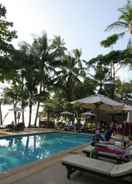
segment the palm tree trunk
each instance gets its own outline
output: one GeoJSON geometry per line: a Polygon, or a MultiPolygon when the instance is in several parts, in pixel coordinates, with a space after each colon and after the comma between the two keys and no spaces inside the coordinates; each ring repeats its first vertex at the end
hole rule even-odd
{"type": "Polygon", "coordinates": [[[99,104],[94,105],[97,106],[95,108],[96,120],[95,121],[96,125],[96,129],[100,129],[100,119],[99,115],[100,117],[99,108],[99,104]]]}
{"type": "Polygon", "coordinates": [[[2,114],[2,110],[1,105],[2,105],[0,101],[0,125],[3,125],[3,121],[2,114]]]}
{"type": "Polygon", "coordinates": [[[38,126],[37,125],[38,114],[39,112],[40,102],[38,100],[36,113],[34,124],[34,127],[38,126]]]}
{"type": "Polygon", "coordinates": [[[22,112],[22,124],[23,122],[25,127],[25,120],[24,113],[25,107],[24,109],[23,101],[21,106],[22,112]]]}
{"type": "Polygon", "coordinates": [[[22,108],[22,124],[23,122],[25,127],[25,119],[24,112],[24,108],[22,108]]]}
{"type": "MultiPolygon", "coordinates": [[[[24,112],[24,108],[25,110],[24,105],[24,100],[23,97],[21,101],[22,115],[22,122],[24,125],[25,128],[25,123],[24,112]]],[[[23,91],[24,85],[24,79],[23,75],[21,75],[22,79],[22,85],[23,83],[22,87],[22,91],[23,91]]]]}
{"type": "Polygon", "coordinates": [[[16,112],[16,103],[14,101],[13,105],[14,113],[14,119],[15,127],[17,123],[16,112]]]}
{"type": "MultiPolygon", "coordinates": [[[[34,127],[38,126],[37,125],[37,121],[39,110],[40,105],[40,101],[38,100],[36,114],[34,123],[34,127]]],[[[42,89],[42,81],[40,85],[39,93],[41,93],[42,89]]]]}
{"type": "Polygon", "coordinates": [[[47,111],[47,121],[49,127],[50,117],[50,113],[51,112],[47,111]]]}
{"type": "Polygon", "coordinates": [[[112,61],[111,66],[111,71],[112,85],[112,93],[111,98],[113,99],[115,96],[115,78],[116,76],[114,63],[112,61]]]}
{"type": "Polygon", "coordinates": [[[31,127],[31,122],[32,110],[32,103],[30,98],[29,105],[29,120],[28,127],[31,127]]]}
{"type": "Polygon", "coordinates": [[[99,93],[102,94],[103,90],[103,84],[102,80],[100,80],[99,93]]]}

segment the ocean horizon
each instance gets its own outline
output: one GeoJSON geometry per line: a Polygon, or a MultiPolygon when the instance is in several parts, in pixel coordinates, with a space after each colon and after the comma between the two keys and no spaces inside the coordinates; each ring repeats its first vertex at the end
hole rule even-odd
{"type": "MultiPolygon", "coordinates": [[[[13,109],[13,105],[2,105],[2,109],[1,107],[2,112],[3,124],[4,126],[12,123],[13,120],[14,122],[14,113],[12,109],[13,109]]],[[[25,116],[25,124],[26,128],[28,126],[29,116],[29,109],[30,108],[26,107],[24,112],[25,116]]],[[[32,113],[31,125],[35,124],[34,123],[36,112],[36,107],[38,106],[33,106],[32,113]]],[[[22,122],[22,116],[21,114],[19,122],[22,122]]],[[[38,119],[37,121],[37,126],[38,124],[38,119]]],[[[40,109],[41,110],[42,110],[41,106],[40,109]]]]}

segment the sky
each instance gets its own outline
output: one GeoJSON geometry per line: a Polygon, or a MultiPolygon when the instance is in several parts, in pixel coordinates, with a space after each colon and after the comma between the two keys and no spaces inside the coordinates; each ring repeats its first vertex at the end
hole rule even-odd
{"type": "MultiPolygon", "coordinates": [[[[34,36],[40,36],[44,30],[47,32],[49,39],[52,39],[54,35],[60,35],[65,41],[67,48],[70,50],[77,48],[82,49],[82,58],[88,60],[93,57],[95,57],[99,54],[108,52],[111,49],[105,49],[100,46],[100,41],[104,40],[108,36],[112,33],[104,31],[108,25],[112,23],[118,19],[119,15],[118,9],[126,4],[127,0],[20,0],[1,0],[1,3],[6,6],[7,10],[7,19],[14,23],[14,27],[17,32],[18,38],[14,43],[16,45],[22,41],[26,41],[31,43],[34,36]]],[[[115,49],[122,49],[126,47],[127,39],[123,39],[114,46],[115,49]]],[[[122,70],[120,73],[122,79],[127,81],[130,77],[127,68],[122,77],[122,70]]]]}

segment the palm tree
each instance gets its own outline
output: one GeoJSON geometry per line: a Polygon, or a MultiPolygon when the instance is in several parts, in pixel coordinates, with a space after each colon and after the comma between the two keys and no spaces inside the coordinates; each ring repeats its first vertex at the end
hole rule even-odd
{"type": "Polygon", "coordinates": [[[128,0],[126,5],[122,8],[119,9],[119,11],[121,14],[117,21],[113,23],[106,28],[106,30],[111,30],[115,28],[117,29],[120,28],[118,29],[122,29],[125,30],[121,33],[117,34],[118,35],[125,35],[123,34],[128,33],[130,36],[129,42],[129,46],[132,46],[131,44],[132,28],[132,4],[130,0],[128,0]]]}
{"type": "Polygon", "coordinates": [[[56,72],[56,68],[58,68],[62,58],[64,55],[66,48],[65,49],[65,44],[63,40],[60,36],[55,36],[53,40],[51,40],[51,44],[50,44],[46,33],[43,33],[43,35],[41,37],[34,39],[31,49],[31,51],[33,55],[36,60],[38,76],[37,77],[39,85],[38,86],[39,88],[37,98],[37,107],[35,120],[34,125],[36,127],[38,115],[40,104],[40,102],[46,100],[46,99],[49,95],[49,90],[52,86],[53,89],[53,82],[54,76],[56,72]]]}
{"type": "Polygon", "coordinates": [[[60,56],[60,57],[65,55],[65,51],[68,49],[65,47],[65,44],[64,39],[63,39],[59,36],[54,36],[54,37],[51,44],[51,49],[55,49],[56,55],[60,56]]]}
{"type": "Polygon", "coordinates": [[[35,58],[36,66],[36,71],[37,69],[36,75],[37,73],[36,78],[38,81],[38,93],[36,97],[37,97],[37,106],[36,115],[34,123],[35,128],[36,127],[38,115],[40,105],[40,101],[45,97],[45,99],[46,99],[48,95],[48,91],[47,89],[50,84],[50,79],[52,75],[53,74],[51,74],[54,68],[51,66],[53,61],[54,61],[54,55],[51,51],[49,45],[47,35],[45,32],[41,37],[34,39],[33,43],[31,47],[31,51],[34,58],[35,58]]]}
{"type": "MultiPolygon", "coordinates": [[[[29,113],[29,120],[28,127],[31,127],[32,113],[32,109],[33,105],[35,102],[35,97],[37,93],[38,80],[37,82],[36,77],[35,67],[34,69],[33,62],[31,65],[27,66],[26,65],[26,69],[24,73],[25,78],[26,82],[25,84],[28,91],[28,97],[29,113]]],[[[32,60],[33,59],[30,59],[30,64],[32,60]]]]}
{"type": "Polygon", "coordinates": [[[26,107],[28,103],[27,104],[28,96],[28,91],[23,82],[23,79],[22,79],[19,84],[19,95],[18,93],[19,97],[22,111],[22,121],[24,124],[25,126],[25,114],[24,116],[25,107],[26,107]]]}
{"type": "Polygon", "coordinates": [[[35,101],[35,97],[37,93],[38,80],[37,77],[38,74],[37,70],[37,66],[36,59],[32,52],[32,48],[30,44],[28,44],[25,42],[23,42],[20,46],[19,54],[18,60],[19,58],[19,67],[21,84],[21,88],[24,93],[22,94],[21,95],[22,102],[21,104],[23,107],[24,109],[25,101],[24,103],[24,98],[28,99],[29,113],[29,118],[28,127],[31,127],[32,111],[32,107],[35,101]]]}
{"type": "MultiPolygon", "coordinates": [[[[55,84],[56,82],[56,87],[59,89],[56,91],[58,94],[58,96],[63,96],[61,97],[67,100],[65,101],[71,101],[75,99],[75,92],[74,94],[75,87],[77,87],[80,82],[81,84],[81,81],[84,76],[83,70],[82,67],[82,62],[80,58],[81,57],[77,55],[73,55],[69,54],[63,57],[62,63],[61,63],[58,71],[57,74],[55,84]]],[[[74,52],[75,54],[75,51],[74,52]]]]}

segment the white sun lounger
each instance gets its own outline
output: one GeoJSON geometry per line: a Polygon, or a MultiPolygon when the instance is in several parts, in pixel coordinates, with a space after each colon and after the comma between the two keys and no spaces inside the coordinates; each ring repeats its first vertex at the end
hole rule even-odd
{"type": "MultiPolygon", "coordinates": [[[[132,148],[130,148],[130,147],[126,149],[126,153],[125,151],[123,156],[123,153],[122,156],[118,154],[109,152],[97,151],[96,153],[96,147],[89,145],[83,149],[82,152],[86,154],[86,156],[90,157],[90,156],[92,157],[93,156],[93,152],[95,152],[96,158],[99,157],[108,158],[114,160],[115,160],[119,163],[128,161],[132,160],[132,148]]],[[[98,143],[97,146],[107,148],[107,146],[113,148],[111,149],[116,149],[119,147],[109,144],[98,143]]]]}
{"type": "MultiPolygon", "coordinates": [[[[123,177],[130,175],[132,175],[132,161],[127,163],[119,164],[115,164],[108,162],[100,160],[89,158],[83,156],[77,155],[70,155],[64,158],[62,163],[67,169],[67,177],[70,179],[71,174],[77,170],[82,171],[86,171],[94,173],[101,175],[107,176],[112,179],[115,180],[122,181],[123,177]]],[[[131,182],[132,184],[132,179],[131,182]]],[[[126,180],[125,183],[126,184],[126,180]]]]}

